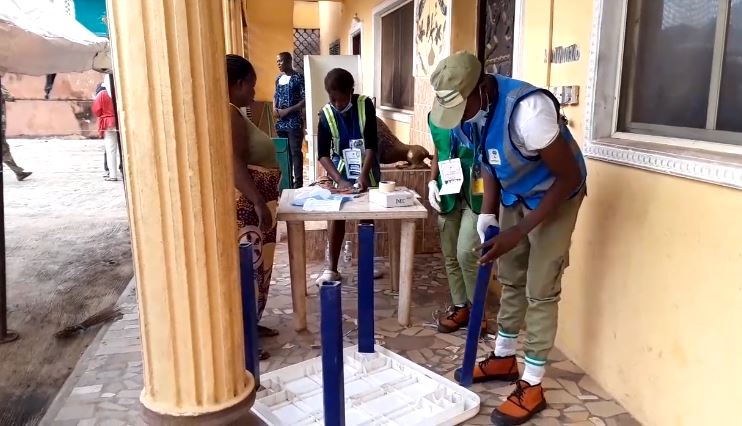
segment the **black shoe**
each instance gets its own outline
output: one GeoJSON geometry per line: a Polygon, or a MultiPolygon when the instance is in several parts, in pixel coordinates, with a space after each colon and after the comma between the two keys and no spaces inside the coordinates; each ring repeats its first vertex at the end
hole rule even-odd
{"type": "Polygon", "coordinates": [[[259,348],[258,351],[258,358],[260,361],[269,359],[271,355],[270,354],[269,352],[265,351],[261,348],[259,348]]]}
{"type": "Polygon", "coordinates": [[[22,181],[32,175],[32,172],[21,172],[16,174],[16,177],[18,181],[22,181]]]}

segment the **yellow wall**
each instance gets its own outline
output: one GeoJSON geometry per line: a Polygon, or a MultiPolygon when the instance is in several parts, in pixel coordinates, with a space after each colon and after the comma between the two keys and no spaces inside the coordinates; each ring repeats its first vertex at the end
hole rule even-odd
{"type": "MultiPolygon", "coordinates": [[[[353,16],[357,13],[361,21],[363,34],[362,39],[362,64],[365,77],[363,87],[365,93],[373,93],[373,84],[372,73],[374,69],[374,59],[372,26],[373,20],[372,10],[384,0],[347,0],[343,7],[342,17],[340,21],[341,35],[341,44],[343,53],[347,52],[347,36],[350,30],[353,16]]],[[[453,13],[452,18],[452,50],[466,49],[476,53],[476,6],[477,0],[455,0],[452,9],[453,13]]]]}
{"type": "Polygon", "coordinates": [[[630,412],[646,425],[731,425],[742,396],[738,380],[742,375],[742,344],[739,338],[742,322],[742,229],[739,225],[739,214],[742,210],[742,192],[664,175],[590,161],[589,191],[573,241],[572,264],[565,277],[558,346],[623,403],[630,412]]]}
{"type": "Polygon", "coordinates": [[[477,55],[477,33],[478,11],[477,0],[453,0],[451,11],[451,24],[452,28],[451,39],[451,51],[456,52],[460,50],[466,50],[477,55]]]}
{"type": "Polygon", "coordinates": [[[374,93],[373,87],[374,57],[373,43],[372,24],[373,20],[372,11],[375,6],[383,1],[381,0],[356,0],[352,1],[346,1],[342,9],[342,15],[339,22],[341,46],[343,53],[347,52],[347,37],[352,25],[352,17],[357,13],[362,25],[362,29],[361,52],[363,81],[361,87],[356,89],[359,92],[370,95],[374,93]]]}
{"type": "MultiPolygon", "coordinates": [[[[522,67],[522,74],[520,78],[535,85],[542,86],[548,85],[548,65],[545,58],[545,52],[549,48],[550,36],[551,5],[553,0],[530,0],[523,2],[524,26],[522,33],[523,37],[523,51],[521,55],[522,67]]],[[[584,19],[589,21],[590,17],[583,14],[584,19]]],[[[584,44],[583,49],[587,48],[588,44],[584,44]]],[[[580,28],[586,28],[583,23],[580,28]]],[[[589,22],[586,27],[589,28],[589,22]]]]}
{"type": "Polygon", "coordinates": [[[294,0],[293,19],[293,24],[294,28],[315,29],[320,27],[320,15],[318,2],[294,0]]]}
{"type": "MultiPolygon", "coordinates": [[[[374,83],[373,76],[374,68],[373,9],[384,0],[347,0],[346,2],[326,1],[319,1],[319,17],[322,54],[329,54],[329,43],[340,38],[342,54],[348,54],[348,35],[352,26],[352,20],[356,13],[361,22],[362,32],[361,50],[363,82],[355,89],[359,93],[374,95],[374,83]]],[[[452,10],[452,51],[467,50],[476,53],[476,30],[477,0],[455,0],[452,10]]],[[[401,141],[406,143],[410,143],[411,124],[385,119],[390,128],[401,141]]],[[[424,113],[416,111],[417,115],[424,113]]],[[[420,87],[419,82],[416,87],[420,87]]]]}
{"type": "MultiPolygon", "coordinates": [[[[339,36],[343,53],[347,53],[347,39],[354,15],[357,14],[361,21],[362,29],[362,45],[361,50],[363,74],[363,83],[360,90],[367,94],[373,94],[374,85],[373,76],[374,64],[373,35],[372,31],[373,23],[373,9],[384,0],[347,0],[342,8],[342,16],[340,20],[340,32],[339,36]]],[[[476,53],[476,30],[477,0],[455,0],[452,9],[452,51],[467,50],[476,53]]],[[[400,140],[406,143],[410,143],[411,135],[411,124],[385,119],[391,129],[400,140]]],[[[416,99],[425,95],[416,92],[416,99]]],[[[420,89],[421,83],[416,83],[416,89],[420,89]]],[[[423,114],[416,110],[416,114],[423,114]]]]}
{"type": "MultiPolygon", "coordinates": [[[[342,8],[342,14],[339,22],[341,46],[342,53],[347,53],[347,42],[348,35],[352,26],[352,19],[356,13],[361,21],[362,29],[361,51],[362,71],[362,82],[361,86],[356,88],[357,92],[373,96],[374,92],[374,82],[373,78],[374,68],[374,43],[372,30],[373,26],[373,9],[384,0],[350,0],[345,2],[342,8]]],[[[393,133],[404,143],[409,143],[410,137],[410,125],[407,123],[399,123],[390,119],[383,120],[388,124],[393,133]]]]}
{"type": "Polygon", "coordinates": [[[340,38],[341,46],[341,54],[347,54],[347,37],[348,29],[343,27],[341,22],[343,11],[343,3],[336,1],[328,1],[324,0],[318,2],[319,6],[320,36],[320,46],[322,55],[329,55],[329,44],[340,38]]]}
{"type": "MultiPolygon", "coordinates": [[[[573,240],[570,268],[565,273],[557,345],[619,400],[638,420],[648,425],[686,425],[733,424],[742,395],[738,381],[742,374],[742,343],[739,337],[742,329],[742,228],[738,222],[742,209],[742,192],[680,178],[589,160],[588,196],[582,209],[573,240]]],[[[569,64],[554,64],[551,68],[551,85],[576,84],[585,90],[592,12],[592,0],[554,0],[554,23],[553,46],[578,44],[581,50],[581,61],[569,64]]],[[[547,84],[548,67],[543,60],[549,42],[548,27],[551,0],[528,0],[525,9],[524,73],[533,84],[547,84]]],[[[580,104],[566,111],[578,140],[583,140],[584,92],[580,94],[580,104]]]]}
{"type": "Polygon", "coordinates": [[[258,83],[256,89],[256,101],[272,101],[273,97],[275,77],[278,73],[276,62],[276,55],[283,51],[293,52],[293,14],[294,0],[246,0],[246,8],[248,35],[248,45],[247,54],[251,62],[255,66],[258,77],[258,83]]]}

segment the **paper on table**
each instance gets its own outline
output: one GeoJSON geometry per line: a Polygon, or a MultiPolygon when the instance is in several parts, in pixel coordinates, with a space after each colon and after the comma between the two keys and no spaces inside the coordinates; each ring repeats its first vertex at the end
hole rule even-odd
{"type": "Polygon", "coordinates": [[[329,212],[340,211],[343,200],[344,199],[341,197],[324,200],[325,199],[316,199],[314,198],[306,199],[303,205],[303,211],[320,211],[329,212]]]}
{"type": "Polygon", "coordinates": [[[305,187],[294,190],[294,199],[291,204],[297,206],[303,206],[305,202],[309,199],[329,199],[333,197],[330,190],[314,186],[305,187]]]}

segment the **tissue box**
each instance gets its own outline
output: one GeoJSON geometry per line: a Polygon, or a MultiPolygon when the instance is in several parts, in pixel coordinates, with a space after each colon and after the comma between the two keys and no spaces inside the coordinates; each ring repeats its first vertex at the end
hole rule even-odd
{"type": "Polygon", "coordinates": [[[397,207],[409,207],[414,205],[415,195],[405,187],[399,187],[393,192],[383,192],[378,189],[369,189],[369,202],[386,208],[397,207]]]}

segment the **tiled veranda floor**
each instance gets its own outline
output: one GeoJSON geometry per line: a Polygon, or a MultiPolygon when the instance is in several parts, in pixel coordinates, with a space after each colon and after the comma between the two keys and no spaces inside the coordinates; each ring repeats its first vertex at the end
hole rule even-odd
{"type": "MultiPolygon", "coordinates": [[[[141,419],[139,397],[142,386],[142,369],[139,324],[133,285],[122,298],[120,304],[127,314],[105,330],[87,351],[41,423],[68,426],[144,424],[141,419]]],[[[463,354],[464,331],[451,335],[438,334],[431,325],[431,312],[442,307],[448,297],[447,284],[440,256],[420,255],[415,258],[415,287],[413,291],[413,326],[405,329],[396,323],[396,296],[389,291],[388,280],[377,280],[376,309],[376,330],[378,343],[448,378],[452,378],[454,370],[460,365],[463,354]]],[[[633,426],[640,424],[590,378],[556,349],[551,355],[544,384],[549,407],[529,424],[538,426],[581,425],[633,426]]],[[[317,296],[309,296],[309,333],[293,332],[286,244],[279,244],[271,294],[262,324],[281,330],[280,336],[265,340],[263,347],[273,355],[270,359],[261,363],[261,371],[266,372],[308,359],[319,355],[319,317],[317,296]]],[[[472,389],[480,395],[482,401],[480,414],[465,424],[489,424],[489,414],[509,393],[512,388],[508,383],[475,384],[472,389]]],[[[355,344],[356,293],[355,282],[345,286],[343,304],[347,345],[355,344]]],[[[321,266],[313,265],[307,273],[315,277],[321,266]]],[[[487,349],[488,344],[480,344],[481,354],[487,349]]]]}

